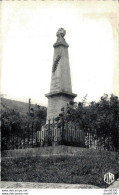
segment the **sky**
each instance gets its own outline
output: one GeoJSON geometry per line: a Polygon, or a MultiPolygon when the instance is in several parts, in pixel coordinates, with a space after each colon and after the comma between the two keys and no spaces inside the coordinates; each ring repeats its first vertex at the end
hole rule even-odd
{"type": "Polygon", "coordinates": [[[110,95],[113,91],[113,72],[117,62],[115,52],[117,48],[115,34],[115,26],[113,25],[117,10],[117,5],[112,0],[107,3],[102,1],[90,1],[90,4],[86,1],[70,1],[66,2],[56,1],[55,2],[51,1],[3,1],[1,8],[1,14],[2,50],[2,56],[1,63],[2,61],[1,82],[1,92],[5,98],[9,98],[27,102],[30,97],[32,103],[37,103],[47,107],[48,101],[44,94],[49,93],[54,50],[53,45],[57,40],[56,33],[59,27],[66,29],[66,35],[65,37],[66,41],[69,45],[69,59],[71,72],[72,88],[72,92],[78,95],[75,101],[80,101],[88,93],[87,101],[96,101],[105,93],[110,95]]]}

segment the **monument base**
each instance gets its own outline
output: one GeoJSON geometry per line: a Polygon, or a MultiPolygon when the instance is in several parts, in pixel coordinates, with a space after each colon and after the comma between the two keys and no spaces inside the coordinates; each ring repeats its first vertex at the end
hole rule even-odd
{"type": "Polygon", "coordinates": [[[61,112],[61,108],[66,107],[69,102],[72,101],[73,101],[73,100],[76,96],[76,94],[63,92],[57,92],[53,93],[50,93],[45,95],[48,99],[48,105],[47,116],[47,120],[54,120],[52,119],[58,117],[61,112]]]}

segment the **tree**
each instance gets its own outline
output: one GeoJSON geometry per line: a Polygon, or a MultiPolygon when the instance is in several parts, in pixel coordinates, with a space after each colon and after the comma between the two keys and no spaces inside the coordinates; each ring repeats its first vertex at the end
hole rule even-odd
{"type": "Polygon", "coordinates": [[[118,150],[119,148],[119,101],[118,97],[113,95],[113,93],[110,97],[106,94],[103,95],[98,102],[93,101],[88,104],[86,102],[86,95],[83,99],[82,102],[77,103],[75,102],[70,102],[65,109],[62,109],[62,113],[58,116],[63,119],[65,123],[72,123],[78,126],[79,129],[83,129],[85,132],[89,132],[92,137],[93,140],[98,140],[97,144],[104,148],[105,149],[112,149],[118,150]]]}

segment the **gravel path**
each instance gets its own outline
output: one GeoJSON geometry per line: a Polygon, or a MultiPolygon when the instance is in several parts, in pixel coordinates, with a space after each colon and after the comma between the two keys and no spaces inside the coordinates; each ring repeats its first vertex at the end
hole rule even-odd
{"type": "Polygon", "coordinates": [[[96,188],[94,189],[99,189],[99,187],[91,185],[81,184],[72,184],[56,183],[42,183],[26,182],[10,182],[2,181],[1,184],[1,188],[24,188],[31,189],[35,188],[44,189],[48,188],[52,189],[53,188],[62,189],[66,188],[64,189],[92,189],[96,188]]]}
{"type": "MultiPolygon", "coordinates": [[[[31,189],[35,188],[44,189],[50,188],[48,189],[55,189],[53,188],[58,189],[99,189],[99,187],[93,185],[81,184],[72,184],[56,183],[45,183],[29,182],[13,182],[1,181],[1,188],[24,188],[31,189]]],[[[119,179],[116,181],[107,188],[113,189],[114,188],[119,189],[119,179]]]]}

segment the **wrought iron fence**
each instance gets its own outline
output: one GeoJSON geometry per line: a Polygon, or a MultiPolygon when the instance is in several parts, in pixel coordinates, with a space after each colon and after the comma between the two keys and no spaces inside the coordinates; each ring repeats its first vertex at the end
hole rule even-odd
{"type": "Polygon", "coordinates": [[[64,121],[60,123],[55,121],[56,122],[52,121],[48,121],[48,123],[42,127],[41,131],[38,130],[34,132],[34,130],[30,131],[29,129],[29,133],[22,135],[9,135],[11,136],[2,137],[2,150],[16,149],[34,147],[41,147],[48,146],[61,145],[74,146],[92,148],[100,150],[109,150],[114,151],[118,149],[115,146],[111,136],[107,136],[103,134],[99,135],[95,131],[88,129],[83,129],[85,130],[80,129],[78,125],[73,123],[64,121]]]}

